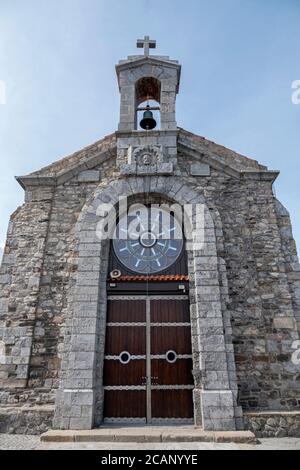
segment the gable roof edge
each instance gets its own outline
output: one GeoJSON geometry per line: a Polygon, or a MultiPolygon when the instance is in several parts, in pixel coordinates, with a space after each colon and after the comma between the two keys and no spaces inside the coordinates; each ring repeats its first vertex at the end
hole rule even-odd
{"type": "Polygon", "coordinates": [[[179,141],[178,146],[182,151],[190,156],[199,159],[200,156],[203,162],[208,164],[216,170],[221,170],[233,177],[239,179],[241,175],[240,171],[235,169],[230,166],[215,159],[213,153],[208,151],[206,155],[200,151],[196,148],[192,148],[192,146],[186,144],[179,141]]]}
{"type": "Polygon", "coordinates": [[[270,181],[274,182],[280,174],[280,170],[270,170],[261,168],[251,169],[236,169],[231,166],[221,162],[217,159],[215,154],[206,148],[204,153],[191,143],[184,142],[180,142],[180,135],[179,133],[178,145],[179,149],[181,148],[184,152],[188,154],[192,157],[197,158],[201,157],[201,160],[209,165],[216,170],[222,170],[227,174],[237,179],[243,178],[246,179],[252,179],[264,181],[270,181]]]}
{"type": "Polygon", "coordinates": [[[25,191],[29,186],[57,186],[66,182],[76,176],[83,171],[91,169],[97,165],[103,163],[108,160],[111,156],[107,150],[90,157],[84,162],[83,162],[78,165],[61,172],[56,175],[43,176],[31,174],[31,175],[20,176],[14,177],[25,191]]]}

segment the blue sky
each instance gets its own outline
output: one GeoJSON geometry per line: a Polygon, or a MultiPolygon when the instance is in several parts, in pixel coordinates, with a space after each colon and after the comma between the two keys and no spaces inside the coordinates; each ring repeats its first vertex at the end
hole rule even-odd
{"type": "Polygon", "coordinates": [[[183,64],[182,84],[177,107],[177,121],[180,126],[258,160],[272,169],[282,170],[276,185],[277,196],[291,212],[295,237],[300,247],[300,164],[300,105],[292,104],[292,82],[300,79],[300,0],[68,0],[0,0],[0,79],[6,83],[6,105],[0,105],[0,244],[3,245],[10,213],[23,202],[23,192],[14,179],[15,175],[27,174],[91,143],[116,130],[119,110],[119,97],[114,67],[118,60],[136,52],[135,45],[137,38],[148,34],[158,42],[157,53],[169,55],[183,64]]]}

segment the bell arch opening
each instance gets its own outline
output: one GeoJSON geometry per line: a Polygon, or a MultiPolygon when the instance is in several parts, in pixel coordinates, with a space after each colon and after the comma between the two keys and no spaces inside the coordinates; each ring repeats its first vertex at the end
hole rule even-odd
{"type": "Polygon", "coordinates": [[[161,125],[160,107],[161,99],[161,82],[157,79],[153,77],[143,77],[137,81],[135,87],[135,105],[136,109],[135,114],[135,129],[141,131],[145,130],[160,129],[161,125]]]}

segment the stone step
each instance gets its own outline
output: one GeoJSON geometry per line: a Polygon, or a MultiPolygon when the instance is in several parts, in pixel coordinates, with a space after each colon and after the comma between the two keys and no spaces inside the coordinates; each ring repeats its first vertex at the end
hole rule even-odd
{"type": "Polygon", "coordinates": [[[256,440],[255,435],[249,431],[240,431],[216,432],[204,431],[200,428],[196,428],[192,427],[136,427],[103,427],[91,430],[71,431],[51,430],[41,435],[41,442],[132,442],[140,443],[147,442],[151,443],[172,442],[203,442],[234,443],[255,444],[256,440]]]}

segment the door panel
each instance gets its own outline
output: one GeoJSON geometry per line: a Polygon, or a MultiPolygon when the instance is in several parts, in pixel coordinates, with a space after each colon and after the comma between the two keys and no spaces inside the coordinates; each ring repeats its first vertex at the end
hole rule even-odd
{"type": "Polygon", "coordinates": [[[192,359],[179,359],[173,364],[168,363],[167,361],[162,359],[158,360],[152,359],[151,362],[151,366],[152,376],[158,378],[153,381],[158,385],[193,385],[192,366],[192,359]]]}
{"type": "Polygon", "coordinates": [[[154,355],[161,354],[165,354],[167,351],[172,350],[181,355],[186,354],[191,355],[191,337],[190,326],[164,326],[156,327],[151,326],[151,354],[154,355]]]}
{"type": "Polygon", "coordinates": [[[160,323],[165,322],[190,322],[189,301],[187,300],[172,300],[151,300],[151,322],[155,323],[158,322],[160,323]]]}
{"type": "Polygon", "coordinates": [[[146,355],[146,328],[138,326],[107,326],[106,341],[106,355],[119,355],[123,351],[127,351],[133,355],[146,355]]]}
{"type": "Polygon", "coordinates": [[[146,322],[145,311],[145,300],[123,301],[112,300],[108,300],[107,323],[116,322],[146,322]]]}
{"type": "Polygon", "coordinates": [[[192,390],[193,388],[191,334],[189,304],[189,300],[167,300],[157,300],[151,301],[151,374],[154,379],[151,392],[152,414],[152,419],[193,419],[193,405],[192,390]],[[168,362],[166,354],[169,351],[173,351],[176,357],[174,357],[175,362],[168,362]],[[160,387],[167,387],[167,389],[160,389],[160,387]],[[161,358],[155,358],[158,354],[161,358]]]}
{"type": "Polygon", "coordinates": [[[150,424],[152,417],[155,424],[155,419],[193,419],[193,405],[192,392],[193,386],[190,318],[188,297],[169,296],[165,298],[131,296],[124,299],[115,296],[108,303],[106,345],[104,368],[104,381],[105,397],[104,414],[107,421],[127,418],[132,421],[142,418],[150,424]],[[132,356],[126,365],[121,362],[119,356],[123,351],[127,351],[132,356]],[[173,363],[167,361],[166,355],[167,351],[174,351],[176,356],[173,363]]]}
{"type": "Polygon", "coordinates": [[[193,403],[192,394],[190,390],[152,390],[152,417],[155,418],[170,419],[174,418],[189,419],[193,418],[193,403]]]}
{"type": "Polygon", "coordinates": [[[142,383],[141,377],[146,377],[146,360],[133,360],[127,364],[123,364],[119,361],[113,360],[107,360],[105,364],[104,375],[104,383],[113,386],[122,385],[120,386],[133,385],[141,385],[142,383]]]}
{"type": "Polygon", "coordinates": [[[123,420],[127,418],[133,422],[135,418],[142,419],[146,422],[146,386],[141,385],[146,382],[142,380],[146,375],[146,329],[145,324],[138,326],[140,322],[145,323],[146,317],[146,310],[145,301],[140,300],[134,301],[118,300],[108,301],[105,356],[104,365],[104,418],[106,422],[113,422],[117,419],[123,420]],[[129,352],[129,363],[122,363],[120,359],[121,352],[129,352]]]}
{"type": "Polygon", "coordinates": [[[146,407],[146,392],[142,391],[134,390],[134,391],[123,390],[121,391],[105,391],[105,399],[104,403],[105,411],[105,418],[144,418],[146,423],[145,413],[146,407]]]}

